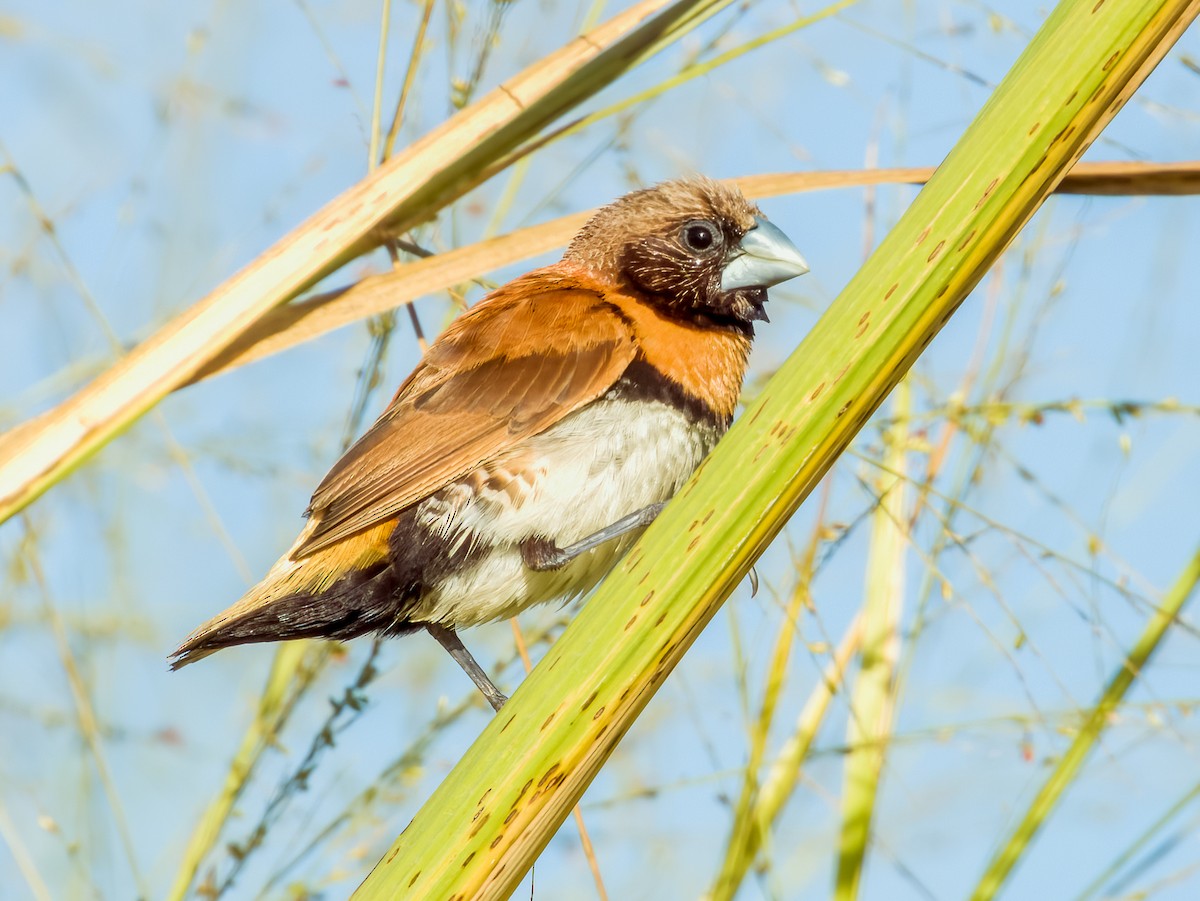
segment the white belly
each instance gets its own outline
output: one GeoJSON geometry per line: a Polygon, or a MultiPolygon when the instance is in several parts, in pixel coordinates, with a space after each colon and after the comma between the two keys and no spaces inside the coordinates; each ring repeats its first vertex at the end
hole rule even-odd
{"type": "Polygon", "coordinates": [[[468,479],[441,499],[422,502],[421,519],[444,535],[459,538],[462,552],[473,543],[479,549],[471,563],[427,591],[406,619],[467,626],[507,617],[533,604],[578,596],[593,587],[631,545],[641,531],[625,535],[581,556],[557,571],[530,571],[520,554],[521,541],[542,536],[562,548],[602,529],[626,515],[673,496],[720,437],[719,430],[710,424],[699,424],[668,404],[605,399],[582,409],[487,468],[489,473],[525,472],[529,477],[508,490],[483,488],[484,476],[468,479]]]}

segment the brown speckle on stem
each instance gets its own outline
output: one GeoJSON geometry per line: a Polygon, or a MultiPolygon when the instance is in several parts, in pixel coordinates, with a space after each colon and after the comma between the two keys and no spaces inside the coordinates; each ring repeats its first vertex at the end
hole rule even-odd
{"type": "Polygon", "coordinates": [[[997,185],[999,180],[998,178],[994,178],[988,185],[974,207],[977,211],[986,201],[997,185]]]}

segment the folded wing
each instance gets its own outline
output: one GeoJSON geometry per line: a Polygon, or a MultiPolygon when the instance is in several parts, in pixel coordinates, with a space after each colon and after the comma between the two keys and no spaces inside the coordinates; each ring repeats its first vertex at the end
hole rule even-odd
{"type": "Polygon", "coordinates": [[[558,271],[538,270],[507,285],[458,319],[435,343],[374,426],[348,450],[319,485],[309,506],[310,524],[289,556],[298,560],[381,523],[608,392],[633,360],[637,350],[631,324],[600,290],[589,288],[583,278],[565,277],[558,271]]]}

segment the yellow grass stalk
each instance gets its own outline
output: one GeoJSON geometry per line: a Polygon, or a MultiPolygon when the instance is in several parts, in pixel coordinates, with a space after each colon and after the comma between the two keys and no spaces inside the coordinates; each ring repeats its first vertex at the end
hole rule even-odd
{"type": "Polygon", "coordinates": [[[309,642],[290,642],[279,645],[253,720],[234,756],[224,783],[197,822],[179,863],[172,886],[167,896],[168,901],[181,901],[186,898],[200,866],[219,839],[222,831],[258,762],[268,749],[277,745],[279,724],[285,721],[298,698],[304,696],[311,680],[321,669],[333,645],[309,642]]]}
{"type": "Polygon", "coordinates": [[[356,898],[500,899],[509,896],[667,675],[801,502],[1042,201],[1200,11],[1200,0],[1066,0],[1058,5],[909,210],[688,484],[622,562],[438,788],[355,894],[356,898]]]}
{"type": "Polygon", "coordinates": [[[861,642],[861,617],[856,617],[847,630],[801,711],[792,734],[784,744],[755,795],[749,814],[750,826],[745,829],[735,828],[726,846],[725,857],[714,885],[705,897],[705,901],[732,901],[746,874],[766,842],[779,815],[796,788],[806,757],[816,737],[833,698],[843,685],[845,671],[861,642]]]}
{"type": "Polygon", "coordinates": [[[526,69],[397,155],[325,207],[193,307],[183,313],[83,389],[51,411],[0,437],[0,523],[66,476],[170,392],[196,375],[210,360],[271,309],[290,300],[350,260],[377,245],[385,231],[404,231],[427,219],[494,172],[496,162],[539,133],[546,125],[732,1],[728,0],[642,0],[638,4],[526,69]]]}
{"type": "Polygon", "coordinates": [[[811,584],[815,568],[816,556],[824,529],[824,505],[829,494],[828,483],[822,501],[822,508],[797,568],[797,581],[784,613],[772,652],[758,715],[751,728],[748,759],[744,767],[741,790],[734,810],[726,855],[714,892],[717,897],[730,897],[750,861],[743,858],[752,842],[750,834],[755,828],[754,810],[758,799],[760,769],[765,758],[767,743],[774,720],[779,697],[786,682],[792,649],[803,611],[812,607],[811,584]]]}
{"type": "Polygon", "coordinates": [[[834,897],[839,901],[851,901],[858,896],[878,790],[894,722],[896,677],[900,651],[900,618],[903,605],[908,514],[908,478],[907,474],[908,420],[911,410],[911,383],[906,379],[899,384],[892,401],[896,420],[885,433],[884,464],[875,482],[878,500],[872,516],[863,611],[863,632],[860,669],[853,688],[847,732],[848,754],[845,761],[842,801],[842,823],[834,897]]]}

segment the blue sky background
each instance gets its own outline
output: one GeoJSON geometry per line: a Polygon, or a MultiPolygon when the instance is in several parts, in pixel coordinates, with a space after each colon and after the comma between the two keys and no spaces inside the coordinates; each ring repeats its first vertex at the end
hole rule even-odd
{"type": "MultiPolygon", "coordinates": [[[[1096,401],[1029,426],[1003,418],[986,449],[959,436],[934,487],[964,499],[950,526],[962,541],[935,561],[948,589],[922,593],[946,504],[936,502],[914,531],[907,572],[906,627],[925,598],[928,625],[905,642],[905,674],[863,898],[962,898],[1142,626],[1154,599],[1177,575],[1200,541],[1200,420],[1191,409],[1118,421],[1103,407],[1124,400],[1200,405],[1200,200],[1060,197],[1049,201],[914,369],[914,397],[934,442],[965,372],[978,360],[981,376],[962,403],[1096,401]]],[[[166,673],[165,656],[192,627],[234,600],[292,541],[311,490],[337,455],[370,339],[361,324],[177,394],[0,533],[0,898],[35,896],[16,859],[25,852],[53,898],[162,897],[198,815],[217,789],[253,710],[273,653],[266,647],[232,650],[176,675],[166,673]],[[57,610],[96,713],[120,813],[106,796],[80,730],[48,610],[57,610]],[[120,816],[130,824],[134,866],[116,834],[120,816]]],[[[202,295],[364,174],[380,19],[377,3],[10,3],[0,17],[0,428],[49,408],[202,295]]],[[[1043,19],[1044,4],[868,1],[743,57],[625,116],[606,120],[539,152],[499,230],[600,204],[634,186],[696,170],[713,176],[939,163],[1043,19]]],[[[792,558],[813,527],[811,503],[761,562],[762,592],[740,588],[679,667],[586,796],[584,809],[611,898],[694,898],[706,888],[719,860],[748,742],[739,683],[756,699],[792,580],[792,558]]],[[[273,884],[288,859],[422,733],[439,710],[469,696],[467,681],[433,643],[419,636],[385,645],[368,704],[238,878],[228,898],[283,897],[286,884],[345,897],[487,721],[478,707],[443,729],[381,798],[273,884]]],[[[1197,783],[1197,626],[1192,616],[1175,631],[1008,886],[1007,898],[1072,898],[1197,783]]],[[[813,274],[776,292],[751,365],[750,391],[786,357],[916,192],[904,186],[816,193],[765,200],[761,206],[807,254],[813,274]]],[[[576,34],[584,6],[517,0],[504,6],[474,2],[436,9],[402,140],[412,140],[451,114],[450,79],[469,75],[494,10],[505,17],[480,88],[490,87],[576,34]]],[[[771,749],[782,743],[825,661],[821,643],[838,637],[861,603],[868,530],[853,526],[869,508],[880,434],[870,425],[834,473],[828,521],[848,537],[826,547],[771,749]]],[[[847,711],[839,699],[771,844],[769,872],[747,881],[739,898],[821,899],[831,893],[847,711]]],[[[1193,27],[1089,152],[1087,159],[1200,160],[1200,38],[1193,27]]],[[[302,704],[241,803],[226,840],[243,839],[367,655],[360,642],[330,667],[302,704]]],[[[1200,889],[1200,808],[1186,804],[1113,882],[1113,897],[1194,898],[1200,889]]],[[[598,109],[671,75],[695,55],[735,46],[818,7],[772,1],[726,12],[589,103],[598,109]]],[[[573,827],[566,826],[537,865],[536,898],[595,897],[573,827]]],[[[481,238],[508,179],[499,175],[418,235],[436,250],[481,238]]],[[[402,79],[420,7],[395,7],[383,103],[390,109],[402,79]]],[[[417,360],[417,344],[401,318],[368,419],[417,360]]],[[[511,654],[511,629],[503,623],[472,630],[465,639],[487,664],[511,654]]],[[[452,310],[444,295],[417,303],[426,331],[436,332],[452,310]]],[[[340,285],[388,265],[378,252],[351,264],[329,282],[340,285]]],[[[529,630],[562,615],[546,609],[525,614],[529,630]]],[[[220,847],[207,863],[221,878],[231,863],[220,847]]],[[[521,677],[515,666],[498,680],[512,689],[521,677]]],[[[531,266],[491,274],[499,282],[531,266]]]]}

